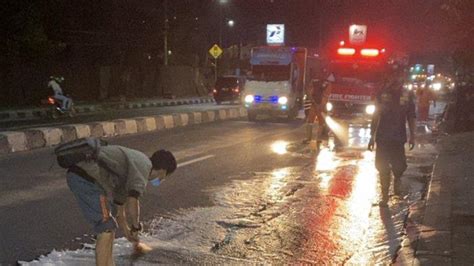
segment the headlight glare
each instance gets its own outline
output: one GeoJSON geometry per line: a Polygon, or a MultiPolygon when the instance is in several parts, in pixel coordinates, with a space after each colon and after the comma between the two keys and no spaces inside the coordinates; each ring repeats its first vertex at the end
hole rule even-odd
{"type": "Polygon", "coordinates": [[[254,96],[252,95],[246,95],[244,100],[246,103],[250,103],[254,102],[254,96]]]}
{"type": "Polygon", "coordinates": [[[365,110],[367,114],[371,115],[374,114],[375,110],[375,105],[368,105],[365,110]]]}
{"type": "Polygon", "coordinates": [[[326,110],[328,111],[332,111],[333,109],[333,104],[329,102],[326,104],[326,110]]]}
{"type": "Polygon", "coordinates": [[[288,103],[288,98],[284,96],[283,97],[279,97],[278,99],[278,103],[282,105],[284,105],[288,103]]]}

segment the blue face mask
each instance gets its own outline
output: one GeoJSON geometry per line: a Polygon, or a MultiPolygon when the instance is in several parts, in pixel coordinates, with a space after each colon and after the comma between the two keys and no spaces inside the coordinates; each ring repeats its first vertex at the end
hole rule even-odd
{"type": "Polygon", "coordinates": [[[155,187],[160,185],[161,181],[160,182],[160,178],[157,178],[153,179],[149,182],[154,186],[155,186],[155,187]]]}

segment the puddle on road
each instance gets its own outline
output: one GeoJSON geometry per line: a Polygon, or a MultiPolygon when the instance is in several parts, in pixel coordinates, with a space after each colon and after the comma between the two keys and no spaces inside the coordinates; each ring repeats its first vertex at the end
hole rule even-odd
{"type": "MultiPolygon", "coordinates": [[[[151,233],[169,245],[186,251],[188,262],[210,256],[217,260],[224,258],[237,258],[252,262],[311,263],[346,263],[365,245],[369,236],[370,227],[378,223],[381,231],[397,231],[401,228],[381,223],[380,216],[372,214],[380,209],[372,205],[378,199],[376,174],[373,164],[373,154],[366,152],[343,153],[339,156],[328,150],[324,150],[320,153],[318,162],[305,168],[282,168],[269,172],[244,173],[240,176],[235,176],[232,182],[223,189],[217,188],[209,191],[215,198],[216,207],[185,210],[168,219],[162,219],[156,230],[151,233]],[[356,154],[355,158],[360,160],[350,159],[352,154],[356,154]],[[254,176],[249,181],[248,176],[254,176]]],[[[374,249],[363,256],[368,262],[392,260],[389,248],[380,250],[374,249]]],[[[386,241],[379,238],[377,242],[384,241],[382,246],[399,246],[399,239],[389,235],[386,241]]]]}
{"type": "MultiPolygon", "coordinates": [[[[404,223],[410,203],[422,197],[423,183],[415,177],[422,175],[433,154],[414,156],[403,182],[410,193],[407,201],[393,201],[389,210],[374,205],[378,200],[378,181],[374,163],[374,153],[357,150],[350,150],[337,153],[328,148],[321,150],[317,159],[306,154],[301,167],[278,168],[268,172],[245,172],[231,178],[232,182],[222,187],[211,188],[207,191],[214,200],[215,206],[211,207],[179,210],[165,217],[157,217],[148,224],[148,234],[141,238],[155,250],[133,263],[139,265],[154,263],[286,263],[345,264],[389,264],[396,255],[403,237],[404,223]]],[[[68,265],[82,265],[94,262],[93,251],[89,248],[77,251],[53,252],[30,265],[63,262],[68,265]]],[[[130,264],[131,246],[124,238],[115,240],[114,255],[118,265],[130,264]]],[[[284,142],[279,142],[271,147],[274,152],[286,156],[299,156],[294,145],[284,142]]]]}

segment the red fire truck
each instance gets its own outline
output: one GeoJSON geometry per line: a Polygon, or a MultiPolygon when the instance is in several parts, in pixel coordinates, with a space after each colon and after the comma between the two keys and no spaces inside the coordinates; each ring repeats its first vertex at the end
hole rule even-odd
{"type": "Polygon", "coordinates": [[[329,57],[328,71],[332,72],[336,79],[332,87],[332,91],[327,106],[327,110],[335,117],[359,116],[370,119],[375,110],[374,100],[376,92],[382,88],[383,84],[385,66],[388,60],[386,50],[382,47],[370,46],[365,43],[354,45],[347,45],[341,41],[340,45],[334,48],[329,57]]]}

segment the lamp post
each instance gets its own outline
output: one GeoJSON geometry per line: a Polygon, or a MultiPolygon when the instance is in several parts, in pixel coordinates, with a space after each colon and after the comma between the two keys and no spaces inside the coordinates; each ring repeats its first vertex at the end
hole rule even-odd
{"type": "Polygon", "coordinates": [[[166,0],[164,2],[165,17],[164,26],[164,59],[164,63],[163,61],[164,66],[168,66],[168,38],[169,22],[167,14],[168,10],[168,1],[166,0]]]}

